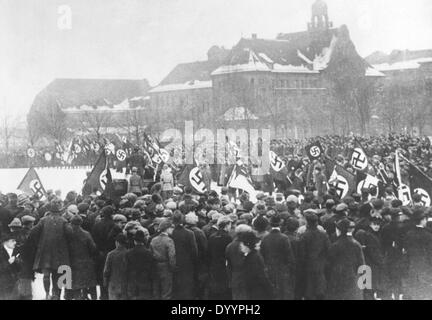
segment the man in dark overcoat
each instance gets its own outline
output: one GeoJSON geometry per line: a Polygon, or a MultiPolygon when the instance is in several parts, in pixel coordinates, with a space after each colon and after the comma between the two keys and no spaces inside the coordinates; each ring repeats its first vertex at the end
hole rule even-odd
{"type": "Polygon", "coordinates": [[[290,244],[289,238],[280,231],[281,220],[279,216],[272,216],[270,222],[272,228],[268,235],[263,238],[261,245],[261,253],[268,270],[269,277],[273,287],[275,300],[290,300],[294,299],[295,279],[295,263],[293,251],[290,244]]]}
{"type": "Polygon", "coordinates": [[[174,229],[172,233],[172,238],[174,242],[176,255],[176,269],[174,276],[173,295],[174,299],[184,299],[189,300],[194,299],[195,293],[195,280],[194,275],[196,270],[197,264],[198,251],[194,233],[184,227],[184,215],[180,212],[174,212],[173,219],[174,229]]]}
{"type": "Polygon", "coordinates": [[[61,266],[70,266],[70,258],[69,243],[72,232],[71,228],[66,219],[61,216],[63,203],[60,199],[56,198],[50,202],[50,212],[43,218],[39,222],[32,230],[33,237],[37,243],[37,247],[36,254],[33,266],[34,271],[43,273],[44,277],[43,279],[46,296],[48,300],[52,280],[52,299],[56,300],[60,299],[61,289],[59,286],[58,280],[61,274],[57,272],[61,266]]]}
{"type": "Polygon", "coordinates": [[[305,283],[303,297],[308,300],[320,300],[324,299],[327,286],[325,274],[325,269],[330,241],[326,232],[318,230],[318,218],[316,214],[312,213],[306,213],[306,219],[307,227],[305,232],[300,235],[298,246],[298,264],[299,270],[302,270],[305,283]]]}

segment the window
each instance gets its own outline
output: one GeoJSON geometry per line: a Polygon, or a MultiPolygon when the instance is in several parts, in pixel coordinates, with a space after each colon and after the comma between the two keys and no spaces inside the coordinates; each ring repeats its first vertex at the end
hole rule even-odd
{"type": "Polygon", "coordinates": [[[252,86],[253,84],[254,86],[254,78],[251,78],[250,82],[252,86]]]}
{"type": "Polygon", "coordinates": [[[281,80],[279,82],[279,87],[282,88],[284,87],[284,82],[285,81],[281,80]]]}
{"type": "Polygon", "coordinates": [[[265,82],[264,78],[260,78],[259,80],[259,84],[262,85],[266,84],[265,83],[265,82]]]}

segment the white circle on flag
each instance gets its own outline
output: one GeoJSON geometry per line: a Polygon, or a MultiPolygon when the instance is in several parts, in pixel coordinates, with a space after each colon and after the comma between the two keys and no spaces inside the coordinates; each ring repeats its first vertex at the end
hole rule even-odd
{"type": "Polygon", "coordinates": [[[122,149],[118,149],[116,152],[116,156],[119,161],[123,161],[125,160],[127,156],[125,151],[122,149]]]}
{"type": "Polygon", "coordinates": [[[92,145],[92,149],[96,152],[98,152],[100,149],[100,145],[97,143],[93,143],[92,145]]]}
{"type": "Polygon", "coordinates": [[[357,186],[357,193],[361,195],[362,193],[362,189],[365,189],[363,188],[370,190],[371,187],[375,187],[376,189],[376,193],[372,195],[369,196],[369,198],[374,197],[378,197],[379,193],[379,188],[373,184],[371,183],[367,183],[366,180],[363,180],[359,182],[357,186]]]}
{"type": "Polygon", "coordinates": [[[270,163],[273,170],[277,172],[281,171],[284,165],[282,160],[272,151],[270,151],[270,163]]]}
{"type": "Polygon", "coordinates": [[[361,148],[355,148],[353,151],[353,153],[351,159],[351,164],[356,170],[360,170],[361,171],[366,169],[368,165],[367,157],[361,148]]]}
{"type": "Polygon", "coordinates": [[[312,146],[309,151],[310,155],[315,158],[318,158],[321,154],[321,149],[317,146],[312,146]]]}
{"type": "Polygon", "coordinates": [[[81,153],[82,149],[80,145],[76,144],[75,145],[75,153],[81,153]]]}
{"type": "Polygon", "coordinates": [[[28,157],[33,158],[35,157],[35,153],[36,154],[34,149],[33,148],[29,148],[27,151],[27,153],[28,157]]]}
{"type": "Polygon", "coordinates": [[[100,174],[99,179],[99,181],[101,186],[104,191],[106,186],[106,185],[108,181],[106,175],[107,175],[107,171],[106,169],[100,174]]]}
{"type": "Polygon", "coordinates": [[[345,198],[348,194],[349,190],[349,186],[348,182],[343,176],[339,175],[337,175],[337,178],[329,184],[335,188],[337,193],[340,198],[341,199],[345,198]]]}
{"type": "Polygon", "coordinates": [[[198,192],[203,193],[207,190],[206,186],[204,182],[202,174],[198,167],[196,167],[192,169],[189,174],[189,179],[191,184],[198,192]]]}
{"type": "Polygon", "coordinates": [[[163,162],[166,163],[169,161],[170,157],[170,155],[167,150],[163,149],[160,149],[160,151],[161,157],[163,162]]]}
{"type": "Polygon", "coordinates": [[[427,191],[421,188],[418,188],[414,190],[414,194],[418,194],[422,196],[421,202],[423,202],[425,207],[429,207],[431,204],[431,198],[427,191]]]}
{"type": "Polygon", "coordinates": [[[398,187],[398,197],[400,201],[402,201],[403,206],[407,206],[410,205],[411,202],[410,189],[407,185],[403,184],[398,187]]]}
{"type": "Polygon", "coordinates": [[[127,143],[127,137],[125,136],[122,137],[122,142],[125,143],[127,143]]]}
{"type": "Polygon", "coordinates": [[[52,160],[52,155],[48,152],[47,151],[44,155],[45,160],[49,162],[52,160]]]}

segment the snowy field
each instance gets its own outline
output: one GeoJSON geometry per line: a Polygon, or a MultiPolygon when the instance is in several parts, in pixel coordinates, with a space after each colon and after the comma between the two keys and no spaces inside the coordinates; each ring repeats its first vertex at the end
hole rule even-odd
{"type": "MultiPolygon", "coordinates": [[[[91,171],[92,167],[61,168],[63,167],[46,167],[44,168],[35,168],[38,175],[45,189],[59,190],[61,191],[61,196],[64,198],[69,191],[75,191],[80,194],[84,183],[83,182],[86,177],[86,172],[91,171]]],[[[16,191],[20,183],[29,169],[27,168],[21,168],[17,169],[0,169],[0,191],[4,194],[16,191]]],[[[111,172],[113,179],[124,179],[125,175],[122,173],[115,172],[115,170],[111,170],[111,172]]]]}

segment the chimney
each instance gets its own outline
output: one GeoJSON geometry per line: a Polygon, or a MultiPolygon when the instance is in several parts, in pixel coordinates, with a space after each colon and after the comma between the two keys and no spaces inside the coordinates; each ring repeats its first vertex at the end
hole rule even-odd
{"type": "Polygon", "coordinates": [[[252,34],[252,39],[256,40],[257,38],[257,34],[255,33],[252,34]]]}

